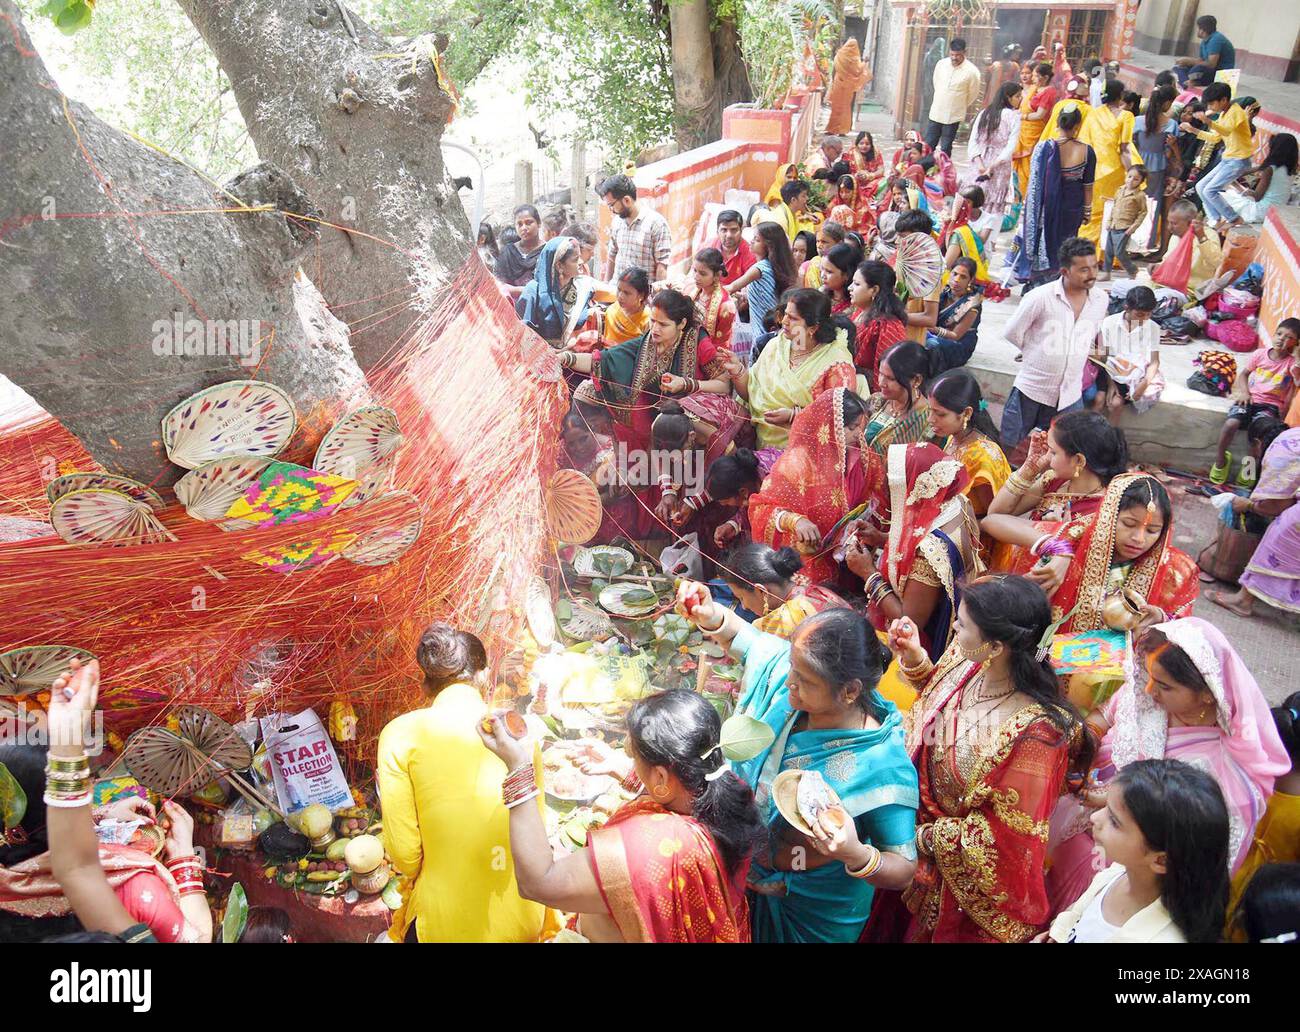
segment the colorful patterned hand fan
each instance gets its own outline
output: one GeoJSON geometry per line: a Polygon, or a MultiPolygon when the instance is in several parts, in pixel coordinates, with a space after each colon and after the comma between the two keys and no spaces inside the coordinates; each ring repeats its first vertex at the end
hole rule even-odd
{"type": "Polygon", "coordinates": [[[46,645],[21,647],[0,653],[0,696],[17,698],[48,691],[59,676],[68,670],[70,661],[75,658],[87,663],[96,658],[94,654],[84,649],[61,645],[46,645]]]}
{"type": "Polygon", "coordinates": [[[176,539],[158,520],[149,504],[139,501],[120,491],[104,489],[75,490],[62,496],[51,506],[51,522],[59,536],[69,543],[128,545],[151,544],[176,539]]]}
{"type": "Polygon", "coordinates": [[[269,458],[246,455],[230,455],[204,463],[181,478],[174,486],[175,495],[192,518],[203,521],[219,521],[225,519],[232,506],[243,498],[249,488],[273,461],[269,458]]]}
{"type": "Polygon", "coordinates": [[[269,463],[244,490],[243,497],[234,500],[222,521],[243,521],[254,526],[279,526],[317,520],[337,509],[356,488],[356,481],[290,463],[269,463]]]}
{"type": "Polygon", "coordinates": [[[128,739],[122,755],[127,769],[142,785],[164,796],[196,792],[216,777],[234,771],[247,769],[252,763],[252,751],[231,725],[200,707],[183,705],[176,713],[176,731],[159,726],[141,729],[128,739]]]}
{"type": "Polygon", "coordinates": [[[191,470],[213,459],[232,454],[274,457],[287,445],[296,428],[296,417],[292,401],[283,390],[272,384],[250,380],[234,380],[207,388],[174,407],[162,421],[162,438],[169,460],[191,470]]]}
{"type": "Polygon", "coordinates": [[[74,491],[93,489],[103,489],[119,491],[138,501],[148,504],[154,511],[161,511],[164,507],[164,502],[158,492],[144,484],[127,477],[115,474],[98,472],[78,472],[57,477],[47,486],[47,496],[51,505],[61,497],[74,491]]]}
{"type": "Polygon", "coordinates": [[[395,451],[385,458],[367,468],[356,477],[359,487],[342,502],[342,508],[349,508],[375,498],[392,490],[397,466],[398,452],[395,451]]]}
{"type": "Polygon", "coordinates": [[[549,531],[558,540],[565,543],[582,544],[590,540],[598,531],[602,520],[602,507],[598,490],[591,480],[576,470],[559,468],[551,478],[546,490],[545,515],[549,531]]]}
{"type": "Polygon", "coordinates": [[[923,298],[929,295],[939,283],[943,265],[943,256],[936,242],[924,233],[910,233],[902,236],[897,244],[894,267],[898,280],[903,283],[910,297],[923,298]]]}
{"type": "Polygon", "coordinates": [[[223,526],[245,523],[255,527],[268,527],[307,522],[326,516],[335,511],[358,486],[356,481],[310,469],[290,463],[271,461],[247,486],[242,496],[234,501],[224,515],[223,526]]]}
{"type": "Polygon", "coordinates": [[[396,413],[389,408],[373,406],[360,409],[345,416],[325,435],[316,453],[313,466],[320,471],[359,480],[372,467],[393,458],[403,442],[396,413]]]}
{"type": "Polygon", "coordinates": [[[287,573],[320,565],[340,554],[357,540],[358,535],[342,528],[337,528],[319,536],[300,541],[253,550],[240,556],[245,560],[267,567],[276,572],[287,573]]]}
{"type": "Polygon", "coordinates": [[[394,561],[412,547],[422,530],[423,516],[419,500],[413,493],[405,491],[392,491],[373,500],[369,505],[394,504],[393,513],[386,521],[385,525],[360,535],[355,542],[342,550],[343,558],[360,565],[373,566],[385,565],[394,561]]]}

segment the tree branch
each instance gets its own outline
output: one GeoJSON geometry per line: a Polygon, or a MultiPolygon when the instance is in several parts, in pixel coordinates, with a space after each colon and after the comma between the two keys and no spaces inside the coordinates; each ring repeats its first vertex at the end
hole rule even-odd
{"type": "Polygon", "coordinates": [[[296,210],[307,206],[301,192],[284,171],[261,165],[223,194],[191,170],[102,122],[89,109],[62,96],[29,40],[13,0],[0,0],[0,124],[5,126],[5,146],[0,149],[0,298],[0,367],[80,440],[104,466],[147,482],[168,483],[180,472],[167,461],[158,439],[160,421],[170,407],[205,385],[252,375],[259,358],[256,376],[283,386],[301,407],[339,408],[364,396],[364,381],[346,343],[305,330],[295,307],[294,277],[307,242],[279,211],[237,212],[240,190],[246,200],[296,210]],[[196,328],[202,354],[186,354],[175,327],[196,328]],[[273,335],[275,348],[260,354],[273,335]]]}

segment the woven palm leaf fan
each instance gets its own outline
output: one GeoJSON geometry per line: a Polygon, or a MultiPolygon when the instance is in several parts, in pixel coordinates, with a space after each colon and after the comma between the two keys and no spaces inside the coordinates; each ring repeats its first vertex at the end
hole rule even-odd
{"type": "Polygon", "coordinates": [[[178,708],[175,714],[175,730],[159,726],[143,728],[129,738],[123,751],[123,758],[128,770],[142,785],[164,796],[193,793],[218,777],[224,777],[249,801],[279,814],[280,810],[236,773],[249,768],[253,761],[252,750],[230,724],[202,707],[187,705],[178,708]]]}
{"type": "Polygon", "coordinates": [[[898,242],[894,266],[897,278],[903,283],[911,297],[923,298],[930,294],[939,283],[942,272],[943,256],[933,239],[922,233],[905,234],[898,242]]]}
{"type": "Polygon", "coordinates": [[[362,408],[343,417],[326,433],[316,453],[313,468],[321,471],[359,480],[366,470],[393,457],[403,442],[396,413],[392,409],[378,406],[362,408]]]}
{"type": "Polygon", "coordinates": [[[559,468],[551,478],[546,488],[545,503],[545,518],[550,533],[558,540],[566,543],[583,544],[591,539],[599,530],[603,513],[598,489],[590,479],[576,470],[559,468]]]}
{"type": "Polygon", "coordinates": [[[394,561],[412,547],[422,530],[423,516],[419,500],[409,491],[393,491],[374,499],[370,504],[398,502],[392,514],[383,526],[362,534],[341,553],[344,558],[359,565],[374,566],[385,565],[394,561]]]}
{"type": "Polygon", "coordinates": [[[528,626],[533,638],[542,649],[547,649],[555,642],[557,635],[557,626],[548,586],[542,578],[535,575],[530,577],[526,587],[525,614],[528,626]]]}
{"type": "Polygon", "coordinates": [[[254,483],[271,462],[272,458],[239,454],[226,456],[204,463],[180,478],[174,486],[175,495],[192,518],[203,521],[222,521],[235,502],[243,498],[249,486],[254,483]]]}
{"type": "Polygon", "coordinates": [[[58,499],[51,507],[51,523],[61,538],[70,543],[128,545],[153,544],[176,539],[159,521],[149,505],[117,490],[101,489],[88,489],[69,492],[58,499]]]}
{"type": "Polygon", "coordinates": [[[120,491],[138,501],[144,502],[157,512],[164,508],[164,502],[158,492],[144,484],[127,477],[110,473],[84,472],[75,472],[56,478],[47,486],[47,496],[51,505],[61,497],[74,491],[92,489],[106,489],[120,491]]]}
{"type": "Polygon", "coordinates": [[[0,653],[0,697],[19,698],[49,690],[56,679],[69,669],[69,662],[75,658],[85,663],[96,658],[94,654],[84,649],[61,645],[24,646],[0,653]]]}
{"type": "Polygon", "coordinates": [[[288,443],[297,427],[293,402],[284,391],[273,384],[250,380],[234,380],[207,388],[174,407],[162,421],[162,442],[171,461],[192,470],[207,462],[226,455],[276,456],[288,443]]]}
{"type": "Polygon", "coordinates": [[[398,452],[394,451],[384,458],[358,473],[355,479],[359,485],[355,491],[344,500],[340,508],[348,508],[377,497],[392,490],[397,466],[398,452]]]}

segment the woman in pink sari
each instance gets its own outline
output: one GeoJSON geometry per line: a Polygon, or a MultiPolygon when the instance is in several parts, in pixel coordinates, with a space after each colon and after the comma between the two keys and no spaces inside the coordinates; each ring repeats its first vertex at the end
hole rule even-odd
{"type": "Polygon", "coordinates": [[[625,757],[593,748],[587,773],[614,775],[636,798],[619,809],[603,827],[588,832],[587,846],[557,861],[538,805],[523,805],[542,791],[532,741],[515,739],[495,716],[477,726],[482,740],[511,770],[503,786],[503,802],[509,811],[511,849],[520,895],[577,916],[577,932],[591,942],[750,942],[751,934],[745,887],[753,848],[767,836],[751,790],[729,769],[720,746],[721,720],[713,706],[693,691],[676,688],[638,701],[628,713],[625,757]]]}
{"type": "MultiPolygon", "coordinates": [[[[1106,704],[1087,719],[1094,730],[1104,734],[1092,777],[1103,783],[1128,764],[1138,760],[1167,758],[1184,761],[1210,773],[1220,786],[1229,809],[1230,827],[1229,855],[1234,872],[1249,852],[1255,826],[1264,812],[1276,778],[1291,771],[1291,760],[1279,737],[1268,704],[1249,670],[1219,629],[1201,618],[1190,617],[1154,625],[1142,641],[1147,676],[1141,688],[1133,676],[1106,704]]],[[[1083,893],[1096,873],[1096,855],[1088,819],[1091,808],[1104,803],[1104,787],[1087,786],[1081,796],[1063,795],[1050,823],[1048,887],[1055,912],[1068,907],[1083,893]]]]}

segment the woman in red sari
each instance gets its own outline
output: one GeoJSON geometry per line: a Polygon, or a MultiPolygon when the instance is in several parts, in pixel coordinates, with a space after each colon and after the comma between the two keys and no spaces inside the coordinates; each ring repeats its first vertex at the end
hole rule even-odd
{"type": "Polygon", "coordinates": [[[533,742],[512,737],[501,718],[491,718],[478,728],[485,745],[505,762],[510,771],[503,788],[504,804],[510,808],[510,842],[520,895],[560,910],[578,912],[577,932],[592,942],[749,942],[751,936],[745,886],[752,850],[767,835],[750,789],[728,769],[720,747],[721,720],[712,705],[693,691],[678,688],[641,700],[627,713],[627,759],[594,754],[588,772],[621,775],[625,787],[640,794],[616,812],[605,826],[590,831],[585,848],[556,861],[539,808],[523,804],[540,792],[533,742]]]}
{"type": "Polygon", "coordinates": [[[847,311],[851,307],[850,285],[856,269],[862,260],[862,253],[857,247],[847,242],[836,244],[818,259],[822,264],[821,290],[831,300],[831,313],[836,314],[847,311]]]}
{"type": "MultiPolygon", "coordinates": [[[[987,515],[1012,515],[1034,524],[1056,525],[1097,513],[1109,483],[1129,466],[1126,435],[1099,413],[1078,411],[1056,417],[1048,431],[1035,431],[1030,435],[1028,453],[1022,465],[1005,481],[988,506],[987,515]]],[[[996,543],[990,568],[1006,572],[1025,566],[1019,549],[999,536],[996,523],[985,531],[996,543]]]]}
{"type": "Polygon", "coordinates": [[[865,377],[870,391],[874,393],[878,388],[879,358],[894,345],[907,339],[906,309],[896,292],[896,274],[888,264],[878,261],[865,261],[855,270],[850,287],[852,306],[849,312],[856,328],[854,347],[854,364],[859,374],[865,377]]]}
{"type": "Polygon", "coordinates": [[[1063,790],[1068,771],[1086,769],[1093,746],[1078,712],[1062,697],[1056,676],[1038,645],[1053,620],[1044,592],[1024,577],[984,577],[966,586],[953,642],[937,662],[930,661],[910,620],[898,620],[889,630],[889,641],[905,677],[922,690],[912,710],[906,745],[919,773],[921,803],[916,819],[917,870],[911,885],[901,893],[879,893],[863,938],[875,942],[1027,942],[1046,927],[1053,914],[1046,891],[1045,868],[1049,818],[1063,790]]]}
{"type": "Polygon", "coordinates": [[[884,166],[882,157],[875,147],[873,135],[867,131],[862,131],[857,134],[853,148],[846,152],[844,158],[851,166],[860,187],[880,180],[884,175],[884,166]]]}
{"type": "Polygon", "coordinates": [[[679,291],[666,288],[653,296],[649,331],[642,336],[616,346],[586,353],[560,352],[561,366],[592,377],[575,391],[575,400],[605,404],[615,421],[615,435],[632,450],[647,449],[657,403],[662,396],[678,397],[687,411],[708,423],[713,430],[728,430],[740,416],[739,408],[731,398],[731,376],[719,358],[720,348],[699,326],[695,303],[679,291]]]}
{"type": "Polygon", "coordinates": [[[884,471],[882,457],[864,445],[862,437],[867,421],[865,402],[851,391],[838,387],[819,396],[793,420],[788,448],[780,455],[758,494],[749,499],[750,528],[755,540],[779,549],[790,545],[804,557],[804,567],[796,576],[800,583],[832,583],[841,573],[831,554],[833,543],[823,541],[845,515],[874,496],[882,509],[884,505],[884,471]]]}
{"type": "Polygon", "coordinates": [[[725,271],[724,257],[718,248],[705,248],[697,253],[692,264],[692,278],[682,293],[694,300],[698,308],[701,329],[717,347],[725,352],[731,351],[736,308],[722,282],[725,271]]]}
{"type": "Polygon", "coordinates": [[[1112,479],[1098,512],[1053,526],[1035,525],[1008,517],[986,517],[986,528],[991,520],[1002,523],[999,539],[1021,545],[1025,550],[1014,573],[1032,573],[1052,599],[1054,613],[1065,618],[1057,633],[1069,634],[1099,630],[1108,626],[1104,613],[1107,601],[1121,590],[1137,595],[1143,610],[1142,627],[1187,616],[1199,591],[1198,567],[1190,557],[1172,545],[1172,503],[1161,482],[1146,474],[1123,474],[1112,479]]]}

